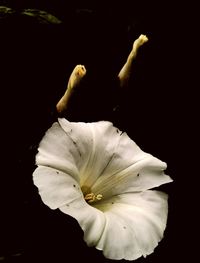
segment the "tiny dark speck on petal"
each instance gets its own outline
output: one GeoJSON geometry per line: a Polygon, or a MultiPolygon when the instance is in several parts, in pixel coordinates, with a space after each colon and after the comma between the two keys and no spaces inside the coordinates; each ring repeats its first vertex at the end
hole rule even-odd
{"type": "Polygon", "coordinates": [[[123,226],[124,229],[126,229],[126,226],[123,226]]]}
{"type": "Polygon", "coordinates": [[[58,173],[60,172],[56,171],[57,174],[60,174],[58,173]]]}
{"type": "Polygon", "coordinates": [[[111,204],[114,204],[114,202],[111,202],[111,204]]]}
{"type": "Polygon", "coordinates": [[[121,131],[118,129],[115,130],[117,131],[115,132],[120,133],[120,137],[123,133],[123,131],[121,131]]]}
{"type": "Polygon", "coordinates": [[[138,173],[137,176],[138,177],[141,175],[138,173]]]}
{"type": "Polygon", "coordinates": [[[74,187],[76,187],[75,183],[73,186],[74,187]]]}

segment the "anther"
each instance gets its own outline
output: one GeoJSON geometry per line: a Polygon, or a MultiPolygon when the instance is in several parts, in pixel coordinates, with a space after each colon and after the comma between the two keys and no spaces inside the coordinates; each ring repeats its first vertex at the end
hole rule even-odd
{"type": "Polygon", "coordinates": [[[88,193],[90,194],[86,194],[84,198],[88,203],[90,203],[101,200],[103,196],[104,195],[99,194],[95,195],[94,193],[88,193]]]}

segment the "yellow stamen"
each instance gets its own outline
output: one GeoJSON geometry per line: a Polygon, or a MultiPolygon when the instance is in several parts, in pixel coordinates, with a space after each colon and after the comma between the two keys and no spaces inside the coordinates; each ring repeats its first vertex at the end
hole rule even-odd
{"type": "Polygon", "coordinates": [[[95,195],[94,193],[88,193],[90,194],[86,194],[84,198],[88,203],[92,203],[96,201],[98,201],[102,199],[103,195],[99,194],[95,195]]]}
{"type": "Polygon", "coordinates": [[[99,200],[101,200],[103,196],[102,194],[98,194],[97,196],[96,194],[96,199],[99,200]]]}

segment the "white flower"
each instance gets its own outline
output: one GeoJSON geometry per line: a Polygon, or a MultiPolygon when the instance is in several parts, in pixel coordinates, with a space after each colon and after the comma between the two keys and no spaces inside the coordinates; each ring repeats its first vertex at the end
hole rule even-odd
{"type": "Polygon", "coordinates": [[[61,118],[47,131],[40,144],[36,158],[37,167],[33,174],[34,183],[38,188],[43,202],[52,209],[59,209],[63,212],[75,218],[78,222],[84,232],[84,239],[89,246],[94,246],[98,249],[103,251],[104,256],[111,259],[122,259],[133,260],[143,255],[144,257],[152,252],[162,238],[166,225],[168,209],[167,200],[167,195],[161,192],[149,190],[150,189],[172,181],[170,177],[164,174],[167,164],[149,154],[144,152],[130,139],[126,133],[123,133],[113,126],[111,122],[101,121],[92,123],[70,122],[63,118],[61,118]]]}

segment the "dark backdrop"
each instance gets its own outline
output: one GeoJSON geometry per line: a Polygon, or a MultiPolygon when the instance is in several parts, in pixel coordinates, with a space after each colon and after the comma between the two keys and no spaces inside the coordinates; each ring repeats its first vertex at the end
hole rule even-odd
{"type": "Polygon", "coordinates": [[[167,162],[168,166],[167,172],[175,182],[162,188],[169,194],[169,219],[165,236],[153,254],[144,259],[138,259],[137,262],[173,262],[187,256],[188,246],[188,220],[192,212],[192,207],[185,198],[183,189],[186,184],[187,172],[183,164],[186,157],[186,149],[188,145],[187,134],[188,109],[186,105],[187,91],[187,80],[183,70],[184,39],[180,40],[179,35],[183,32],[184,10],[182,5],[150,3],[134,1],[110,1],[97,3],[93,1],[58,1],[0,1],[0,5],[13,9],[6,14],[2,12],[0,20],[1,40],[1,73],[1,98],[1,208],[0,261],[11,262],[75,262],[81,260],[89,262],[113,262],[104,258],[100,252],[93,248],[88,248],[82,239],[83,233],[74,219],[57,211],[51,210],[42,203],[32,182],[32,173],[35,168],[34,161],[38,143],[46,130],[55,119],[55,105],[65,89],[69,75],[76,64],[84,64],[89,71],[78,96],[74,98],[77,102],[67,117],[71,120],[95,121],[101,119],[109,119],[126,132],[144,150],[167,162]],[[142,33],[148,35],[149,41],[141,50],[135,65],[129,88],[123,92],[119,92],[116,77],[125,61],[134,41],[142,33]],[[46,11],[59,19],[61,23],[54,23],[50,20],[41,19],[37,16],[31,17],[20,14],[24,8],[35,8],[46,11]],[[118,105],[114,113],[111,109],[118,105]]]}

